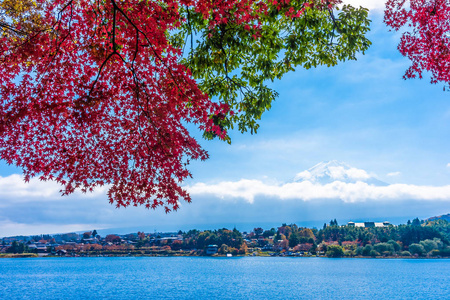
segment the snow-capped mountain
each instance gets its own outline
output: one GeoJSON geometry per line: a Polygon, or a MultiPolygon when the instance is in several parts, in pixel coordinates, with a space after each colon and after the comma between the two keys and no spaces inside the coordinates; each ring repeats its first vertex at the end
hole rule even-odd
{"type": "Polygon", "coordinates": [[[349,183],[364,182],[371,185],[380,186],[389,185],[381,181],[364,170],[352,167],[345,163],[334,160],[330,161],[321,162],[309,169],[297,174],[294,179],[295,182],[308,181],[320,184],[326,184],[338,181],[349,183]]]}

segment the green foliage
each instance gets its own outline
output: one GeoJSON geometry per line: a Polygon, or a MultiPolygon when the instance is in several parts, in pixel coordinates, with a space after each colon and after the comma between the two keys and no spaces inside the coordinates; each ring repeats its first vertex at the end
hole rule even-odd
{"type": "Polygon", "coordinates": [[[404,246],[409,245],[413,243],[419,243],[421,240],[437,238],[441,239],[443,236],[438,230],[438,228],[423,226],[412,225],[410,226],[400,225],[397,229],[400,236],[399,239],[403,244],[404,246]]]}
{"type": "Polygon", "coordinates": [[[364,248],[362,247],[358,247],[355,251],[355,255],[360,256],[364,255],[363,254],[364,248]]]}
{"type": "Polygon", "coordinates": [[[427,253],[435,249],[438,249],[438,245],[436,241],[427,239],[428,240],[420,241],[420,246],[421,244],[424,248],[426,253],[427,253]]]}
{"type": "MultiPolygon", "coordinates": [[[[182,48],[186,47],[188,51],[181,62],[191,70],[201,90],[221,102],[229,105],[234,114],[216,116],[215,123],[223,128],[233,128],[235,123],[241,132],[256,132],[259,126],[257,122],[261,117],[262,113],[270,108],[278,93],[270,88],[269,84],[297,67],[308,69],[322,65],[335,66],[339,61],[355,60],[358,52],[364,53],[372,43],[364,36],[369,30],[368,10],[364,8],[354,8],[345,4],[336,17],[329,9],[317,7],[312,8],[308,7],[300,17],[291,18],[284,10],[265,2],[270,6],[267,14],[257,12],[257,6],[251,8],[255,10],[259,24],[253,26],[230,19],[226,22],[212,28],[199,12],[186,8],[181,12],[187,20],[172,37],[172,43],[182,48]]],[[[298,12],[304,5],[304,1],[292,0],[288,5],[298,12]]],[[[214,138],[214,133],[206,133],[205,138],[214,138]]]]}
{"type": "Polygon", "coordinates": [[[399,254],[402,256],[411,256],[411,253],[408,251],[403,251],[399,254]]]}
{"type": "Polygon", "coordinates": [[[409,246],[409,251],[411,254],[415,254],[422,255],[426,253],[426,251],[423,245],[414,243],[409,246]]]}
{"type": "MultiPolygon", "coordinates": [[[[291,247],[304,243],[311,243],[315,245],[310,253],[314,253],[318,243],[321,251],[328,252],[328,246],[324,243],[334,241],[346,246],[345,250],[351,250],[353,255],[361,256],[388,255],[401,254],[403,250],[407,250],[411,244],[418,244],[424,251],[419,251],[420,255],[425,254],[437,249],[441,256],[449,256],[448,250],[444,250],[449,245],[448,240],[445,235],[449,226],[448,222],[440,220],[436,223],[426,222],[421,222],[421,226],[406,225],[364,228],[348,226],[340,226],[334,225],[334,220],[332,220],[333,226],[327,226],[321,230],[299,227],[294,224],[288,225],[284,224],[278,228],[278,233],[274,228],[262,232],[262,236],[266,238],[273,235],[275,243],[279,240],[286,240],[285,245],[291,247]],[[343,242],[353,242],[345,244],[343,242]]],[[[183,249],[202,249],[209,244],[226,245],[233,248],[240,249],[243,243],[242,235],[236,230],[231,231],[224,229],[219,230],[199,232],[198,230],[190,231],[184,235],[183,249]]],[[[258,241],[258,246],[263,247],[268,241],[258,241]]],[[[413,246],[413,254],[417,252],[413,246]]],[[[257,233],[261,233],[259,228],[257,233]]]]}
{"type": "Polygon", "coordinates": [[[397,242],[393,240],[389,240],[388,243],[391,244],[394,249],[395,253],[396,252],[400,250],[400,246],[397,242]]]}
{"type": "Polygon", "coordinates": [[[440,233],[447,244],[449,244],[450,236],[450,222],[449,222],[446,220],[440,219],[436,219],[438,220],[428,221],[421,225],[425,227],[430,227],[435,229],[436,230],[440,233]]]}
{"type": "Polygon", "coordinates": [[[197,230],[193,230],[188,232],[184,237],[184,241],[183,246],[184,249],[191,249],[195,248],[199,249],[203,249],[209,245],[213,244],[220,245],[226,245],[233,248],[239,248],[243,245],[243,240],[242,235],[237,229],[231,230],[225,228],[221,229],[212,231],[208,230],[201,232],[197,230]]]}
{"type": "Polygon", "coordinates": [[[277,232],[275,236],[274,237],[274,241],[284,240],[285,238],[286,237],[282,234],[278,232],[277,232]]]}
{"type": "Polygon", "coordinates": [[[417,218],[413,219],[413,220],[411,225],[414,226],[420,226],[421,224],[420,220],[417,218]]]}
{"type": "Polygon", "coordinates": [[[405,225],[382,227],[375,227],[367,228],[348,226],[327,226],[317,232],[316,236],[319,243],[322,241],[336,241],[340,242],[349,241],[356,241],[363,246],[369,243],[373,245],[382,242],[388,242],[394,247],[394,251],[399,251],[401,246],[406,247],[413,243],[420,243],[420,241],[428,240],[438,241],[444,245],[449,245],[450,229],[450,224],[446,221],[440,220],[436,222],[428,222],[422,223],[419,221],[414,221],[414,225],[405,225]],[[417,227],[417,223],[421,224],[417,227]],[[400,244],[396,242],[398,240],[400,244]]]}
{"type": "Polygon", "coordinates": [[[22,243],[16,242],[18,241],[13,241],[11,247],[10,247],[5,251],[8,253],[24,253],[27,249],[28,251],[28,247],[27,247],[22,243]]]}
{"type": "Polygon", "coordinates": [[[253,233],[254,231],[255,236],[258,237],[262,235],[264,231],[261,227],[257,227],[259,228],[254,228],[253,233]]]}
{"type": "Polygon", "coordinates": [[[291,235],[290,233],[289,240],[289,247],[294,247],[300,243],[300,238],[298,234],[299,233],[292,233],[291,235]]]}
{"type": "Polygon", "coordinates": [[[342,257],[344,254],[344,250],[341,246],[337,245],[330,245],[327,247],[326,256],[329,257],[342,257]]]}
{"type": "Polygon", "coordinates": [[[329,224],[331,225],[329,226],[338,226],[338,223],[336,219],[332,220],[331,220],[329,224]]]}
{"type": "Polygon", "coordinates": [[[374,245],[374,250],[380,253],[382,253],[387,252],[389,256],[391,254],[396,250],[394,250],[394,246],[390,243],[379,243],[374,245]]]}
{"type": "Polygon", "coordinates": [[[223,254],[227,254],[229,250],[229,248],[226,244],[222,244],[218,251],[218,253],[223,254]]]}
{"type": "Polygon", "coordinates": [[[345,250],[344,252],[344,256],[349,257],[354,255],[354,252],[351,250],[345,250]]]}
{"type": "Polygon", "coordinates": [[[277,231],[273,228],[269,229],[271,230],[267,230],[263,232],[263,237],[266,238],[270,237],[271,236],[275,236],[276,232],[277,231]]]}
{"type": "Polygon", "coordinates": [[[439,250],[435,249],[431,251],[430,254],[432,256],[439,256],[441,254],[439,250]]]}
{"type": "Polygon", "coordinates": [[[365,256],[370,256],[372,251],[373,251],[373,247],[371,245],[367,245],[363,248],[362,255],[365,256]]]}
{"type": "Polygon", "coordinates": [[[440,254],[441,256],[450,257],[450,247],[446,247],[446,248],[440,250],[440,254]]]}

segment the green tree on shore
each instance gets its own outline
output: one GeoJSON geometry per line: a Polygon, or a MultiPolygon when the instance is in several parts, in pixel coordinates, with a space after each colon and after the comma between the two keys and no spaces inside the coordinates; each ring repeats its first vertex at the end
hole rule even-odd
{"type": "Polygon", "coordinates": [[[327,247],[326,256],[329,257],[341,257],[344,255],[344,251],[342,247],[338,245],[330,245],[327,247]]]}

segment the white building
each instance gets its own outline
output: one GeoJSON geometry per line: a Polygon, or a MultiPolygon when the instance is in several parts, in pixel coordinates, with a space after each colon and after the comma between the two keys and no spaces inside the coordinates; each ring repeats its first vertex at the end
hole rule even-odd
{"type": "Polygon", "coordinates": [[[391,225],[390,222],[387,221],[383,222],[355,222],[349,221],[351,222],[348,222],[347,226],[358,227],[366,228],[375,227],[386,227],[390,225],[391,225]]]}

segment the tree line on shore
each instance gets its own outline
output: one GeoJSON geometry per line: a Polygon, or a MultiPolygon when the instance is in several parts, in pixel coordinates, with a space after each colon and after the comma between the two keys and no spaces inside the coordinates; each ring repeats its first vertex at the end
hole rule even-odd
{"type": "MultiPolygon", "coordinates": [[[[411,222],[397,226],[391,225],[380,227],[371,227],[339,226],[336,220],[331,220],[329,224],[325,224],[321,229],[300,227],[295,224],[283,224],[279,227],[265,230],[261,228],[255,228],[250,232],[241,232],[235,228],[231,230],[225,228],[216,230],[206,230],[202,231],[194,229],[186,232],[180,231],[171,235],[149,234],[142,232],[120,236],[111,234],[102,238],[95,232],[87,232],[77,238],[76,234],[63,235],[72,239],[68,242],[63,241],[59,244],[55,244],[55,238],[49,235],[32,237],[32,241],[40,239],[40,243],[53,242],[48,250],[53,252],[63,250],[69,253],[83,253],[88,255],[121,253],[144,254],[166,253],[174,255],[182,253],[189,253],[193,255],[204,255],[207,247],[214,245],[218,254],[244,255],[248,253],[278,255],[317,255],[333,257],[375,256],[413,256],[446,257],[450,256],[450,223],[442,219],[422,221],[416,218],[411,222]]],[[[31,241],[26,242],[14,241],[8,246],[3,238],[3,248],[5,253],[20,253],[37,251],[29,248],[31,241]]]]}

